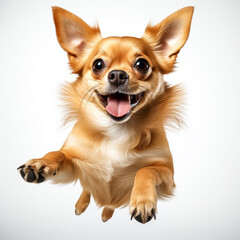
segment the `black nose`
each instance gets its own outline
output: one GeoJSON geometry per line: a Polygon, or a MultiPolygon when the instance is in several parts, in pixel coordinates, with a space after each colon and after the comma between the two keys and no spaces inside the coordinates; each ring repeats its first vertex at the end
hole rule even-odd
{"type": "Polygon", "coordinates": [[[117,86],[122,85],[128,82],[129,77],[127,73],[125,71],[119,70],[115,70],[111,71],[108,75],[108,79],[111,84],[117,86]]]}

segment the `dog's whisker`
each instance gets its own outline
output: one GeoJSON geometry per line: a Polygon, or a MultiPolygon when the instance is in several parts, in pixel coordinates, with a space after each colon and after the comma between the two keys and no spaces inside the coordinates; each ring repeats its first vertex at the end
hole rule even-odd
{"type": "MultiPolygon", "coordinates": [[[[90,96],[93,95],[91,94],[95,92],[93,91],[97,88],[98,84],[96,84],[96,85],[89,89],[84,95],[79,105],[78,110],[79,111],[82,105],[83,101],[85,101],[86,96],[87,97],[89,93],[91,93],[90,96]]],[[[89,98],[88,99],[86,103],[87,106],[89,99],[89,98]]],[[[86,105],[85,108],[86,110],[86,105]]],[[[85,114],[85,111],[84,112],[85,114]]]]}
{"type": "Polygon", "coordinates": [[[91,90],[93,91],[91,91],[89,96],[87,100],[86,99],[86,103],[84,111],[84,116],[86,113],[86,109],[88,106],[91,100],[92,101],[91,97],[92,98],[94,93],[96,92],[94,91],[93,90],[97,89],[95,88],[93,89],[91,90]]]}
{"type": "Polygon", "coordinates": [[[79,109],[81,106],[81,105],[85,99],[86,96],[92,91],[96,89],[98,85],[96,85],[94,86],[87,91],[84,95],[80,103],[79,109]]]}
{"type": "MultiPolygon", "coordinates": [[[[85,108],[86,111],[86,108],[90,101],[93,101],[91,100],[95,97],[94,96],[95,91],[93,91],[90,95],[88,99],[87,104],[85,108]],[[90,100],[89,101],[89,99],[90,99],[90,100]]],[[[90,107],[91,109],[91,104],[90,107]]]]}
{"type": "Polygon", "coordinates": [[[128,88],[128,90],[131,94],[131,92],[136,92],[142,89],[142,90],[147,91],[148,89],[141,85],[137,85],[139,86],[132,86],[128,88]]]}
{"type": "Polygon", "coordinates": [[[141,85],[139,85],[139,88],[141,88],[145,90],[146,91],[147,91],[149,90],[145,87],[141,85]]]}

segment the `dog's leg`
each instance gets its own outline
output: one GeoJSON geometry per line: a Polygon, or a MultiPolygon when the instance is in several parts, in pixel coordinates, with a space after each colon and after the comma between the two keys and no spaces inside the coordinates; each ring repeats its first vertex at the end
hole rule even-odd
{"type": "Polygon", "coordinates": [[[87,208],[90,202],[90,199],[91,195],[88,191],[84,190],[83,190],[76,204],[75,205],[75,214],[78,215],[82,214],[87,208]]]}
{"type": "Polygon", "coordinates": [[[48,153],[43,157],[39,159],[34,159],[30,160],[23,165],[18,168],[19,171],[23,179],[28,182],[39,183],[49,179],[53,180],[57,179],[57,182],[70,182],[74,180],[73,168],[71,160],[67,153],[62,151],[56,151],[54,152],[50,152],[48,153]],[[69,176],[73,176],[71,177],[69,179],[69,176]]]}
{"type": "Polygon", "coordinates": [[[157,200],[157,196],[156,187],[162,185],[167,191],[171,193],[174,187],[173,174],[173,168],[164,164],[156,163],[144,168],[140,169],[137,173],[135,177],[134,184],[130,200],[130,209],[131,219],[134,217],[136,220],[142,223],[145,223],[149,221],[154,217],[156,219],[157,200]]]}
{"type": "Polygon", "coordinates": [[[112,216],[114,212],[114,209],[113,208],[105,207],[104,208],[102,212],[102,221],[105,222],[109,220],[112,216]]]}

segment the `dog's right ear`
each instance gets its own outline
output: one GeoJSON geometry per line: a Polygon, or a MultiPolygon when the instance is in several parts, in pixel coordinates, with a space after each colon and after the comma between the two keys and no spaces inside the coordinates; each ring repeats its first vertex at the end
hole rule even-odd
{"type": "Polygon", "coordinates": [[[91,27],[80,18],[73,14],[59,7],[52,7],[54,21],[56,28],[56,32],[58,41],[61,47],[70,55],[76,57],[81,57],[86,47],[90,47],[90,45],[98,39],[101,39],[101,35],[99,27],[91,27]]]}

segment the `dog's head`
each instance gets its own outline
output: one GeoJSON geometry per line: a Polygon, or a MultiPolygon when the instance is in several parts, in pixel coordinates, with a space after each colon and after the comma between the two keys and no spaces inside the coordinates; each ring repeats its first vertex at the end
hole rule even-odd
{"type": "Polygon", "coordinates": [[[163,75],[172,71],[177,56],[180,50],[184,45],[188,37],[190,28],[193,11],[193,7],[186,7],[174,13],[158,24],[154,26],[148,25],[142,38],[126,37],[116,37],[102,38],[99,27],[91,27],[78,17],[67,11],[58,7],[53,7],[53,13],[57,36],[60,45],[68,53],[69,61],[74,73],[76,73],[80,76],[74,84],[75,94],[79,96],[79,101],[86,99],[93,104],[107,116],[118,122],[127,122],[131,116],[145,106],[152,103],[156,96],[164,92],[164,86],[163,75]]]}

